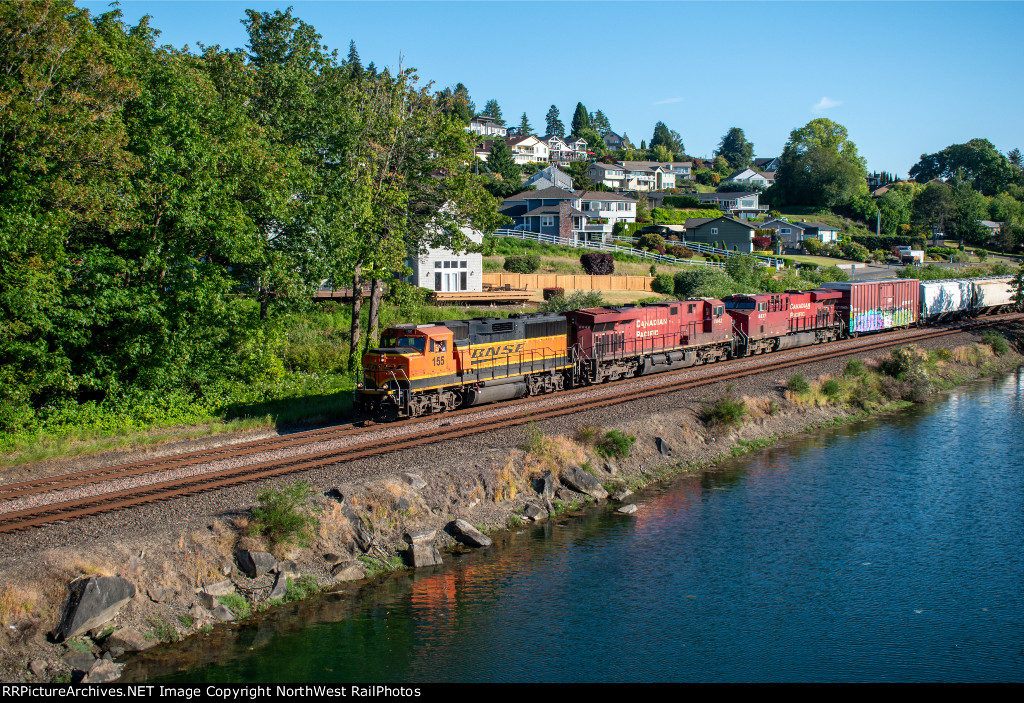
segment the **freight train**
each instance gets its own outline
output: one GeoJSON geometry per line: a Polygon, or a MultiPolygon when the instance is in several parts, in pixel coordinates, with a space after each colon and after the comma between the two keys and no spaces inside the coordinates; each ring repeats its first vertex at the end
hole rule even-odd
{"type": "Polygon", "coordinates": [[[383,420],[411,417],[582,386],[837,340],[842,338],[1012,308],[1009,276],[977,279],[922,281],[911,279],[825,283],[817,290],[750,294],[576,310],[563,313],[525,313],[503,318],[480,318],[399,325],[386,329],[378,347],[363,356],[363,379],[355,391],[356,406],[371,418],[383,420]]]}

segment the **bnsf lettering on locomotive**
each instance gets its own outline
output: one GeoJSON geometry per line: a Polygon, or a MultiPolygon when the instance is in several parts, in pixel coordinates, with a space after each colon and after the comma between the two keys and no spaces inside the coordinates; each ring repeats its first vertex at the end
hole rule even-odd
{"type": "Polygon", "coordinates": [[[522,351],[525,344],[524,342],[492,346],[484,348],[479,347],[472,349],[471,355],[471,359],[480,359],[507,355],[522,351]]]}

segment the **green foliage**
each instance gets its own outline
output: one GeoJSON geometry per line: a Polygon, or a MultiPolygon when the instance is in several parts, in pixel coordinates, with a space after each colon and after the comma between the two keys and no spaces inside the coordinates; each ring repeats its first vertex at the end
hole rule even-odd
{"type": "Polygon", "coordinates": [[[195,618],[190,615],[186,614],[178,614],[177,617],[180,624],[185,628],[191,630],[194,626],[195,622],[195,618]]]}
{"type": "Polygon", "coordinates": [[[150,617],[147,622],[150,626],[153,637],[158,641],[163,642],[175,642],[182,639],[176,628],[171,624],[158,617],[150,617]]]}
{"type": "Polygon", "coordinates": [[[791,392],[799,394],[807,394],[810,390],[810,384],[803,375],[798,373],[788,380],[787,387],[791,392]]]}
{"type": "Polygon", "coordinates": [[[656,233],[649,232],[641,235],[637,242],[637,246],[644,249],[655,250],[659,248],[664,249],[665,245],[665,241],[663,237],[656,233]]]}
{"type": "Polygon", "coordinates": [[[715,403],[705,406],[700,414],[701,420],[710,426],[735,426],[741,424],[748,411],[744,401],[733,398],[730,393],[715,403]]]}
{"type": "Polygon", "coordinates": [[[743,287],[736,282],[727,272],[717,268],[707,267],[694,268],[693,270],[680,271],[674,275],[674,294],[681,299],[693,297],[709,297],[722,298],[730,294],[744,292],[743,287]]]}
{"type": "Polygon", "coordinates": [[[873,250],[882,249],[887,250],[897,246],[908,246],[914,249],[924,249],[926,246],[926,239],[922,236],[904,236],[892,235],[892,236],[880,235],[882,236],[855,234],[850,237],[852,241],[863,246],[868,249],[873,250]]]}
{"type": "Polygon", "coordinates": [[[518,256],[509,256],[505,258],[504,265],[504,269],[509,272],[525,274],[535,273],[540,267],[540,256],[535,254],[525,254],[518,256]]]}
{"type": "Polygon", "coordinates": [[[651,283],[651,287],[653,291],[661,294],[670,295],[674,292],[675,286],[674,279],[672,274],[665,273],[663,274],[658,274],[651,283]]]}
{"type": "Polygon", "coordinates": [[[320,592],[320,588],[315,577],[311,575],[306,575],[297,579],[289,578],[287,580],[286,594],[284,598],[285,602],[291,602],[303,600],[313,596],[320,592]]]}
{"type": "Polygon", "coordinates": [[[603,306],[603,299],[600,291],[586,291],[578,290],[567,296],[554,296],[539,307],[539,311],[544,312],[562,312],[581,309],[599,307],[603,306]]]}
{"type": "Polygon", "coordinates": [[[865,375],[867,371],[863,361],[857,359],[853,359],[847,362],[844,372],[844,376],[855,377],[861,377],[865,375]]]}
{"type": "Polygon", "coordinates": [[[217,597],[217,601],[228,608],[234,615],[237,620],[245,619],[252,614],[252,610],[251,606],[244,596],[238,593],[232,593],[217,597]]]}
{"type": "Polygon", "coordinates": [[[813,205],[831,207],[845,204],[866,192],[864,159],[858,155],[856,146],[849,138],[845,127],[825,118],[816,118],[801,128],[793,130],[781,156],[774,190],[786,205],[813,205]]]}
{"type": "Polygon", "coordinates": [[[860,262],[868,262],[871,258],[871,252],[864,246],[855,242],[850,242],[841,246],[842,252],[845,258],[860,262]]]}
{"type": "Polygon", "coordinates": [[[591,446],[595,444],[601,436],[603,430],[599,427],[588,425],[583,425],[578,428],[574,435],[574,440],[580,444],[587,446],[591,446]]]}
{"type": "Polygon", "coordinates": [[[1009,181],[1013,172],[1008,159],[1003,155],[986,139],[972,139],[964,144],[954,144],[936,153],[922,155],[921,160],[910,169],[909,176],[919,182],[924,183],[937,178],[942,179],[952,178],[961,173],[972,188],[986,195],[993,195],[1000,191],[1009,181]]]}
{"type": "Polygon", "coordinates": [[[750,291],[759,291],[764,271],[756,258],[747,254],[732,256],[727,259],[725,266],[725,270],[738,286],[750,291]]]}
{"type": "Polygon", "coordinates": [[[723,137],[718,148],[717,154],[725,160],[733,171],[742,169],[749,165],[753,158],[754,150],[753,144],[746,140],[743,130],[733,126],[723,137]]]}
{"type": "Polygon", "coordinates": [[[1009,352],[1010,348],[1008,343],[1004,337],[998,333],[993,331],[986,331],[982,337],[982,342],[990,347],[995,355],[1001,356],[1009,352]]]}
{"type": "Polygon", "coordinates": [[[679,195],[667,195],[663,197],[663,202],[666,207],[685,209],[701,209],[701,203],[699,199],[693,196],[679,195]]]}
{"type": "Polygon", "coordinates": [[[257,495],[259,506],[253,510],[253,521],[250,526],[251,533],[265,536],[275,544],[288,544],[294,542],[302,546],[309,546],[315,536],[315,531],[319,524],[319,518],[307,501],[314,492],[312,486],[303,480],[286,486],[282,489],[268,489],[257,495]]]}
{"type": "Polygon", "coordinates": [[[565,127],[559,117],[559,111],[555,105],[551,105],[545,117],[546,125],[546,136],[554,136],[563,137],[565,134],[565,127]]]}
{"type": "Polygon", "coordinates": [[[594,445],[594,450],[598,455],[608,459],[617,458],[627,458],[636,440],[635,436],[625,434],[618,430],[610,430],[594,445]]]}
{"type": "Polygon", "coordinates": [[[838,400],[842,392],[841,384],[835,379],[827,379],[821,386],[821,390],[824,395],[831,400],[834,401],[838,400]]]}

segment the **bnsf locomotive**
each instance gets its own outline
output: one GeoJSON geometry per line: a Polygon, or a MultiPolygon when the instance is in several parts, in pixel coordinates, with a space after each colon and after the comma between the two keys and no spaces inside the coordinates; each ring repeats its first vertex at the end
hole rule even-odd
{"type": "MultiPolygon", "coordinates": [[[[701,298],[641,305],[593,308],[560,313],[519,314],[504,318],[482,318],[402,325],[386,329],[379,346],[363,356],[364,379],[356,388],[356,403],[366,414],[379,419],[411,417],[653,373],[836,340],[866,332],[900,328],[931,320],[921,309],[922,288],[932,284],[907,278],[865,282],[827,283],[817,290],[728,296],[723,299],[701,298]]],[[[991,293],[984,311],[993,311],[991,293]]]]}

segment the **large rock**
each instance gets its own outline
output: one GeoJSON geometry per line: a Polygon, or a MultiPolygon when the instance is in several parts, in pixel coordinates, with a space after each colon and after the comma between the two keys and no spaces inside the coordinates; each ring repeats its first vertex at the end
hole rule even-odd
{"type": "Polygon", "coordinates": [[[436,530],[426,529],[428,530],[410,531],[404,533],[403,538],[409,545],[428,545],[432,543],[436,536],[436,530]]]}
{"type": "Polygon", "coordinates": [[[532,484],[535,491],[539,496],[549,499],[553,498],[555,494],[555,480],[551,471],[545,471],[540,477],[533,479],[532,484]]]}
{"type": "Polygon", "coordinates": [[[218,604],[217,597],[205,591],[199,591],[197,595],[200,605],[208,611],[212,611],[218,604]]]}
{"type": "Polygon", "coordinates": [[[359,580],[366,577],[366,571],[362,564],[358,562],[346,563],[338,564],[332,569],[331,573],[335,580],[341,582],[359,580]]]}
{"type": "Polygon", "coordinates": [[[229,579],[214,583],[205,585],[201,590],[213,596],[223,596],[235,592],[235,584],[229,579]]]}
{"type": "Polygon", "coordinates": [[[463,544],[473,547],[485,547],[493,545],[493,540],[482,533],[467,521],[462,519],[458,519],[450,523],[447,527],[448,532],[457,540],[463,544]]]}
{"type": "Polygon", "coordinates": [[[414,568],[417,568],[440,565],[443,563],[439,551],[434,547],[430,545],[418,544],[413,543],[406,552],[406,560],[408,564],[414,568]]]}
{"type": "Polygon", "coordinates": [[[268,599],[279,599],[284,598],[287,592],[288,573],[284,572],[279,572],[276,577],[273,587],[268,595],[268,599]]]}
{"type": "Polygon", "coordinates": [[[569,466],[561,471],[561,480],[573,489],[577,491],[591,496],[597,500],[602,500],[608,497],[608,491],[603,487],[598,479],[577,466],[569,466]]]}
{"type": "Polygon", "coordinates": [[[154,603],[163,603],[171,601],[176,596],[176,591],[172,588],[158,584],[152,586],[147,589],[147,595],[154,603]]]}
{"type": "Polygon", "coordinates": [[[655,440],[657,449],[662,456],[670,457],[673,455],[673,451],[671,447],[664,439],[660,437],[656,437],[655,440]]]}
{"type": "Polygon", "coordinates": [[[96,684],[109,683],[118,679],[121,675],[121,666],[107,659],[101,659],[95,661],[93,665],[89,668],[86,676],[82,679],[81,683],[86,684],[96,684]]]}
{"type": "Polygon", "coordinates": [[[234,621],[235,617],[232,611],[226,606],[222,604],[218,604],[211,612],[211,615],[218,620],[224,622],[229,622],[234,621]]]}
{"type": "Polygon", "coordinates": [[[90,669],[97,659],[91,652],[85,652],[69,651],[61,657],[65,663],[74,670],[86,672],[90,669]]]}
{"type": "Polygon", "coordinates": [[[28,668],[33,675],[37,677],[41,677],[46,673],[47,665],[46,660],[35,659],[30,661],[28,668]]]}
{"type": "Polygon", "coordinates": [[[626,504],[619,508],[616,512],[623,514],[631,514],[635,513],[638,509],[635,504],[626,504]]]}
{"type": "Polygon", "coordinates": [[[277,566],[277,559],[271,554],[266,552],[243,550],[239,550],[236,555],[239,567],[249,578],[256,578],[269,572],[277,566]]]}
{"type": "Polygon", "coordinates": [[[157,644],[156,639],[150,640],[146,639],[144,635],[137,631],[131,628],[122,628],[115,631],[108,636],[104,643],[105,648],[109,651],[115,648],[120,647],[125,652],[142,651],[151,648],[157,644]]]}
{"type": "Polygon", "coordinates": [[[55,640],[59,642],[86,632],[111,620],[124,605],[136,595],[136,588],[132,583],[120,577],[90,577],[72,582],[68,588],[69,592],[62,605],[58,624],[52,633],[55,640]]]}
{"type": "Polygon", "coordinates": [[[618,502],[622,502],[629,496],[633,495],[633,491],[628,488],[623,488],[610,496],[612,499],[618,502]]]}
{"type": "Polygon", "coordinates": [[[416,490],[421,490],[427,487],[427,483],[420,475],[411,473],[403,473],[401,476],[402,480],[416,490]]]}
{"type": "Polygon", "coordinates": [[[283,574],[287,576],[297,577],[300,573],[296,562],[292,560],[279,561],[275,570],[277,574],[283,574]]]}
{"type": "Polygon", "coordinates": [[[542,520],[548,517],[548,512],[544,509],[532,503],[527,503],[524,507],[523,512],[524,516],[533,521],[537,521],[542,520]]]}

